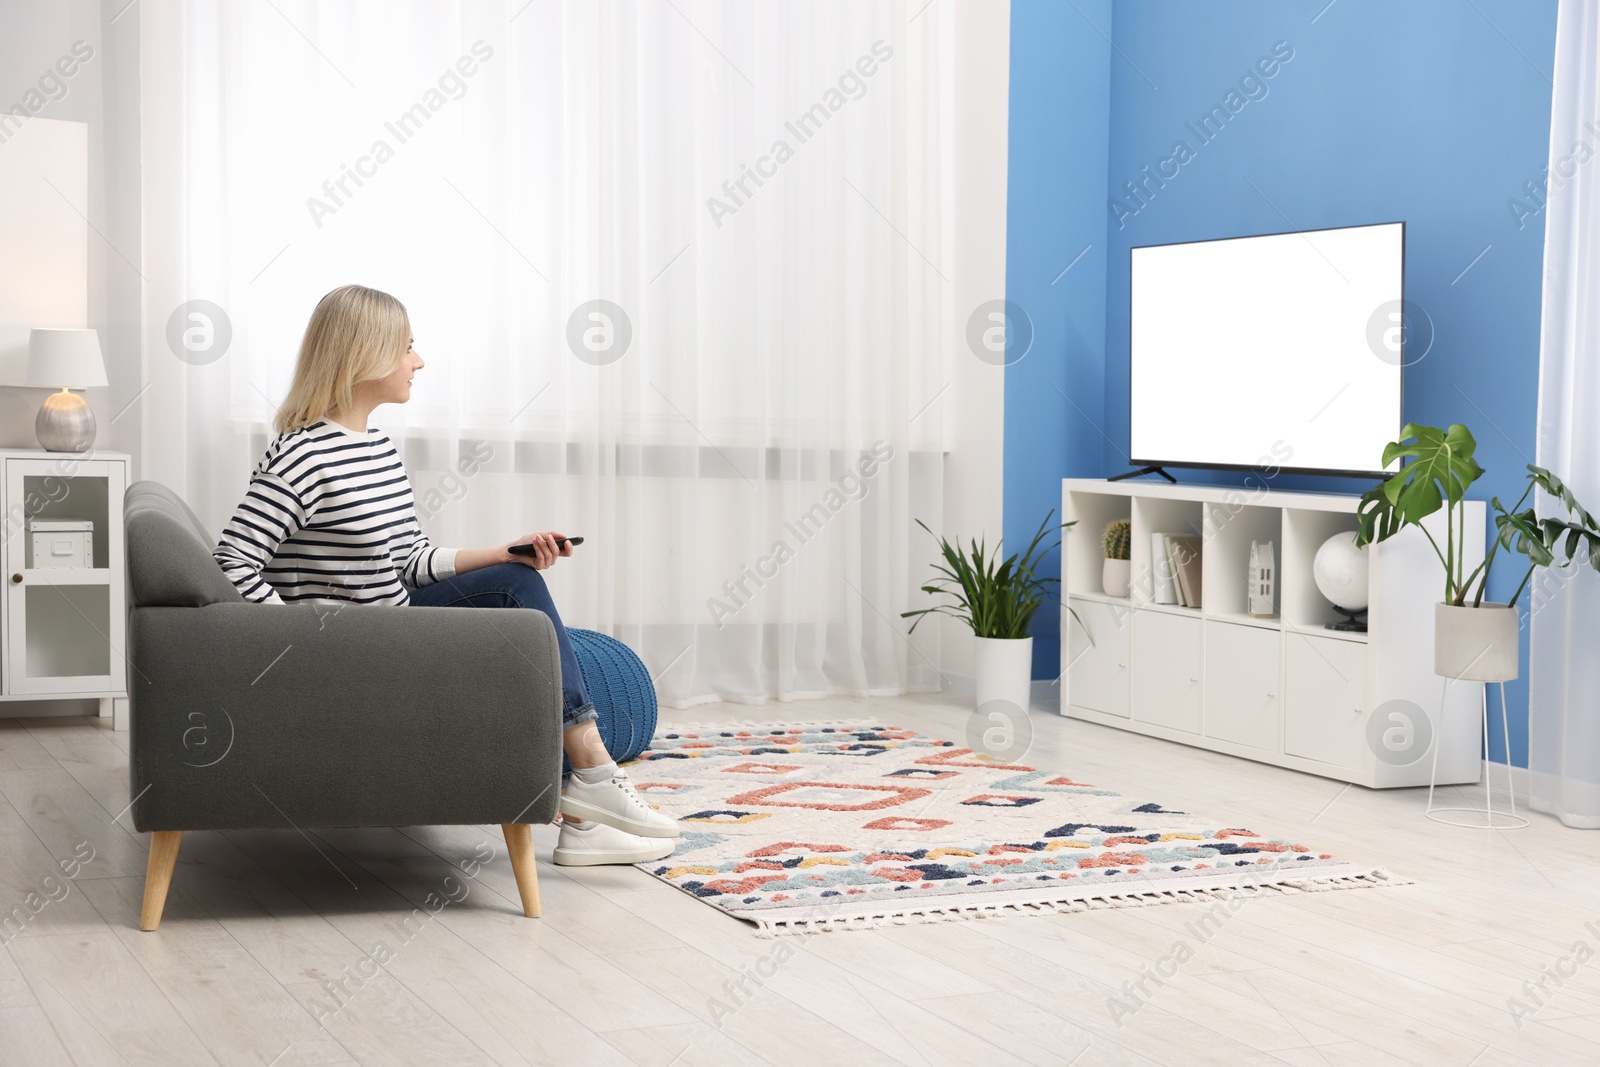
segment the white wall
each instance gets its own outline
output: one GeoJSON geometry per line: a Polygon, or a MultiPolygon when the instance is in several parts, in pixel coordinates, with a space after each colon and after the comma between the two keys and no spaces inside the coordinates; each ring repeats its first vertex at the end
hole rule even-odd
{"type": "MultiPolygon", "coordinates": [[[[38,117],[88,123],[88,195],[85,213],[88,219],[88,325],[98,330],[110,386],[85,393],[98,420],[97,447],[134,452],[138,436],[139,403],[129,407],[141,388],[138,328],[140,246],[138,238],[138,5],[121,0],[0,0],[0,112],[19,104],[38,117]],[[40,81],[81,40],[94,54],[48,92],[40,91],[40,81]],[[28,105],[29,90],[41,93],[37,111],[28,105]]],[[[0,387],[0,447],[38,448],[32,423],[47,390],[0,387]]],[[[13,701],[0,708],[4,716],[95,714],[95,701],[13,701]]]]}
{"type": "MultiPolygon", "coordinates": [[[[137,440],[136,410],[112,421],[138,393],[140,385],[137,321],[139,293],[137,4],[128,9],[127,0],[0,0],[0,112],[20,104],[39,117],[88,123],[89,176],[86,213],[90,228],[88,240],[88,324],[98,330],[111,386],[86,393],[99,423],[98,447],[130,451],[137,440]],[[41,89],[41,79],[56,72],[56,63],[80,41],[93,50],[90,59],[75,63],[75,73],[41,89]],[[37,111],[29,106],[28,92],[39,93],[37,111]]],[[[0,387],[0,447],[37,447],[32,421],[46,391],[0,387]]]]}
{"type": "MultiPolygon", "coordinates": [[[[979,361],[965,345],[966,321],[977,304],[1005,297],[1010,0],[964,0],[942,5],[955,20],[956,64],[953,143],[956,196],[953,210],[952,335],[956,338],[952,384],[939,399],[952,432],[945,467],[943,530],[947,537],[986,538],[992,546],[1002,530],[1004,368],[979,361]]],[[[943,618],[940,625],[941,671],[967,676],[972,674],[972,635],[957,621],[943,618]]]]}
{"type": "Polygon", "coordinates": [[[26,382],[31,331],[36,327],[82,329],[88,326],[88,251],[90,230],[84,212],[88,199],[87,123],[34,116],[29,119],[0,113],[0,250],[0,370],[0,387],[26,382]]]}

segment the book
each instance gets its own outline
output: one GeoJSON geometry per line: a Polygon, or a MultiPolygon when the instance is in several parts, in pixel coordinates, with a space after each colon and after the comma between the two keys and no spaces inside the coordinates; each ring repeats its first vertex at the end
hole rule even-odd
{"type": "Polygon", "coordinates": [[[1172,576],[1174,592],[1174,603],[1180,606],[1187,606],[1181,587],[1178,582],[1178,560],[1173,553],[1172,538],[1178,535],[1169,534],[1163,535],[1164,547],[1164,555],[1167,562],[1167,566],[1172,576]]]}
{"type": "Polygon", "coordinates": [[[1176,569],[1176,575],[1180,596],[1187,607],[1198,609],[1202,607],[1201,566],[1202,538],[1193,536],[1171,536],[1168,541],[1176,569]]]}
{"type": "Polygon", "coordinates": [[[1178,598],[1176,582],[1176,573],[1171,560],[1167,544],[1167,535],[1162,533],[1152,533],[1151,540],[1154,604],[1178,604],[1178,598]]]}
{"type": "Polygon", "coordinates": [[[1189,606],[1178,578],[1180,563],[1179,555],[1175,549],[1173,543],[1174,539],[1180,535],[1168,534],[1163,536],[1165,547],[1165,556],[1169,570],[1172,575],[1175,596],[1173,602],[1178,606],[1189,606]]]}

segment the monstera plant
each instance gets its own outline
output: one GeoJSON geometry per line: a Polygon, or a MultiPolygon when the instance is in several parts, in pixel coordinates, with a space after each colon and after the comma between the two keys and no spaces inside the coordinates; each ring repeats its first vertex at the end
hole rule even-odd
{"type": "Polygon", "coordinates": [[[1475,459],[1476,442],[1467,427],[1456,423],[1444,429],[1409,423],[1401,430],[1401,439],[1385,446],[1381,465],[1386,468],[1397,458],[1405,461],[1397,473],[1370,489],[1358,504],[1358,545],[1382,542],[1412,525],[1422,531],[1444,568],[1445,583],[1436,618],[1436,671],[1447,677],[1500,682],[1516,676],[1518,617],[1514,606],[1537,568],[1571,563],[1584,547],[1590,565],[1600,571],[1600,526],[1556,474],[1530,463],[1523,495],[1508,509],[1497,496],[1490,499],[1496,532],[1481,562],[1467,570],[1466,493],[1485,472],[1475,459]],[[1525,558],[1528,569],[1507,604],[1484,602],[1489,575],[1501,551],[1525,558]],[[1540,518],[1528,501],[1537,488],[1562,506],[1566,517],[1540,518]],[[1446,512],[1443,544],[1422,522],[1442,509],[1446,512]]]}

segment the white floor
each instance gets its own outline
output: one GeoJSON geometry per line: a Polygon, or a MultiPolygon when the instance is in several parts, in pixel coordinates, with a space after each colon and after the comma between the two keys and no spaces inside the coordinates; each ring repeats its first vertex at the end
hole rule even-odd
{"type": "MultiPolygon", "coordinates": [[[[0,930],[0,1063],[11,1064],[644,1064],[1166,1064],[1425,1065],[1584,1064],[1600,1061],[1600,834],[1568,830],[1541,816],[1519,833],[1449,829],[1423,820],[1421,791],[1377,792],[1038,714],[1030,761],[1133,796],[1194,810],[1409,875],[1414,886],[1254,898],[1204,929],[1202,905],[1173,905],[759,940],[741,924],[632,868],[559,869],[547,863],[554,830],[536,828],[544,918],[523,919],[497,828],[187,834],[161,930],[136,930],[147,844],[128,821],[127,739],[96,719],[0,720],[0,913],[38,908],[21,930],[0,930]],[[446,881],[460,862],[494,849],[476,880],[446,881]],[[58,868],[88,841],[95,855],[69,883],[58,868]]],[[[950,697],[697,708],[662,721],[787,721],[873,717],[961,742],[968,713],[950,697]]]]}

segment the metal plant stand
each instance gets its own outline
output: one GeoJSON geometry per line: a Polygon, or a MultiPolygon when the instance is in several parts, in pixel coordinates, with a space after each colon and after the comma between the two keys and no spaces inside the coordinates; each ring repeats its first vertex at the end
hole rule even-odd
{"type": "MultiPolygon", "coordinates": [[[[1487,682],[1483,683],[1480,700],[1482,729],[1485,748],[1484,773],[1485,802],[1482,809],[1471,807],[1434,807],[1434,799],[1440,743],[1437,739],[1434,746],[1426,817],[1434,821],[1459,827],[1503,830],[1526,828],[1530,821],[1516,812],[1509,748],[1509,731],[1503,680],[1499,682],[1501,705],[1502,729],[1507,751],[1506,777],[1509,812],[1497,810],[1493,807],[1490,762],[1487,758],[1488,723],[1487,682]]],[[[1445,698],[1451,678],[1445,676],[1441,693],[1440,729],[1435,734],[1442,739],[1445,698]]]]}

